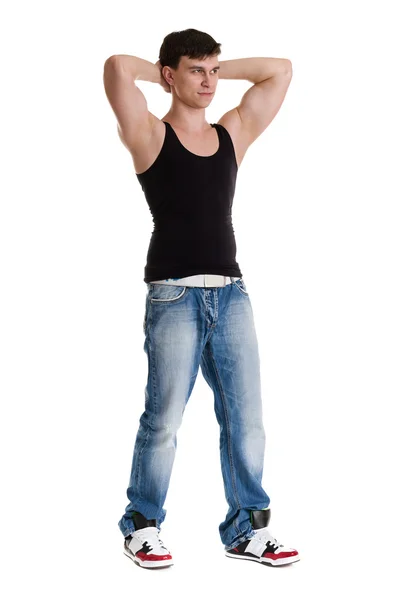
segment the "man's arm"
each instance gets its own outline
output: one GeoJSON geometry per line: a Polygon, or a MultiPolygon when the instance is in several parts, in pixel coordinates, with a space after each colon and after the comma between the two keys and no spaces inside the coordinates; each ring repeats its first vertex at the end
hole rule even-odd
{"type": "Polygon", "coordinates": [[[251,81],[254,85],[245,92],[239,105],[224,115],[221,120],[227,123],[235,133],[243,142],[246,147],[255,141],[272,121],[278,112],[283,102],[292,77],[292,65],[290,59],[256,57],[258,58],[248,58],[220,61],[219,79],[243,79],[251,81]]]}
{"type": "Polygon", "coordinates": [[[118,133],[123,144],[132,152],[149,142],[156,117],[148,111],[147,102],[143,93],[134,83],[138,79],[163,84],[161,80],[162,76],[158,66],[138,57],[127,55],[114,55],[105,60],[103,79],[106,95],[118,121],[118,133]]]}

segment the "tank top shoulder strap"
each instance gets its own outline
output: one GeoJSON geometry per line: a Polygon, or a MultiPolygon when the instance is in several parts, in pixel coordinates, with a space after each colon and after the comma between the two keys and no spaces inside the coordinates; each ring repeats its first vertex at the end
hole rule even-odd
{"type": "Polygon", "coordinates": [[[233,159],[236,166],[237,167],[236,159],[236,155],[233,142],[230,134],[226,128],[222,124],[216,123],[212,125],[217,129],[220,138],[220,142],[223,148],[223,152],[230,155],[233,159]]]}
{"type": "Polygon", "coordinates": [[[222,125],[218,123],[215,123],[211,125],[214,127],[218,130],[218,131],[220,135],[224,140],[224,141],[228,140],[228,142],[231,138],[229,133],[226,128],[222,125]]]}
{"type": "Polygon", "coordinates": [[[168,147],[168,151],[173,151],[181,152],[183,147],[178,137],[170,123],[166,121],[162,121],[165,125],[166,130],[165,132],[164,145],[168,147]]]}

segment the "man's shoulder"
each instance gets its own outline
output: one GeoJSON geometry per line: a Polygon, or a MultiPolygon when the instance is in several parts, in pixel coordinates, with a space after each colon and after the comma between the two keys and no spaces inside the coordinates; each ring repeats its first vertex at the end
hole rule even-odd
{"type": "Polygon", "coordinates": [[[233,144],[235,152],[238,167],[239,167],[247,150],[250,145],[239,114],[236,107],[223,115],[217,123],[225,128],[229,134],[233,144]]]}

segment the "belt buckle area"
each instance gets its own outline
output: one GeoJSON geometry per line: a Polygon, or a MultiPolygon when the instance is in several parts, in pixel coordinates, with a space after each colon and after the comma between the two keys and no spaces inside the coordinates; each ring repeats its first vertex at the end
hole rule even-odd
{"type": "Polygon", "coordinates": [[[205,274],[204,277],[204,286],[207,287],[220,287],[225,285],[225,281],[226,277],[221,275],[213,274],[205,274]]]}

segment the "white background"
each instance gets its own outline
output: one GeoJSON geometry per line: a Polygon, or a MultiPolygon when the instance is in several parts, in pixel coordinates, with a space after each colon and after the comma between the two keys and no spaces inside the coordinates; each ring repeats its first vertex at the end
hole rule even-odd
{"type": "MultiPolygon", "coordinates": [[[[231,3],[39,2],[20,2],[2,18],[2,160],[0,232],[1,256],[1,541],[3,598],[138,598],[187,598],[187,594],[287,599],[398,598],[399,588],[395,578],[399,528],[398,441],[400,306],[399,271],[399,38],[393,3],[292,1],[231,3]],[[302,561],[281,570],[226,558],[217,528],[227,512],[219,460],[219,430],[213,410],[213,396],[200,371],[181,426],[161,537],[175,559],[174,567],[152,573],[137,567],[122,553],[123,538],[117,524],[128,502],[126,495],[134,443],[144,401],[147,367],[142,326],[145,303],[144,266],[153,223],[130,156],[118,138],[116,120],[103,89],[103,64],[111,54],[132,54],[156,63],[163,38],[170,32],[192,27],[207,32],[223,45],[219,60],[258,56],[289,58],[293,66],[293,80],[277,117],[249,149],[239,170],[233,212],[238,261],[252,301],[260,349],[264,411],[267,441],[263,484],[271,499],[272,516],[269,528],[278,541],[298,550],[302,561]]],[[[251,82],[221,80],[205,118],[212,123],[238,104],[251,82]]],[[[138,81],[152,112],[161,118],[167,113],[172,97],[156,84],[138,81]]]]}

